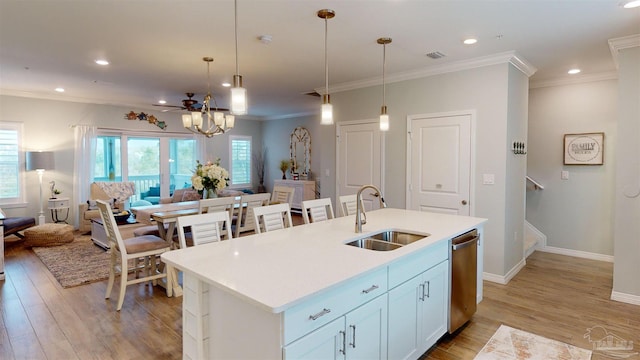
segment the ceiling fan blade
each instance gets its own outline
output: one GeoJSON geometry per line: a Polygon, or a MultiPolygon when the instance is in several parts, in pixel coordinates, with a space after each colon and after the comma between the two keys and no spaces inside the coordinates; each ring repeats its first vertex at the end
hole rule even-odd
{"type": "Polygon", "coordinates": [[[182,106],[171,105],[161,104],[151,104],[154,106],[164,107],[168,107],[175,108],[184,109],[184,107],[182,106]]]}

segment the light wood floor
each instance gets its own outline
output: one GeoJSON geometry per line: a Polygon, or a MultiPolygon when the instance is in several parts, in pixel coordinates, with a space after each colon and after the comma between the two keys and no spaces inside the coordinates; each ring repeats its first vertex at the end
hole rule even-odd
{"type": "MultiPolygon", "coordinates": [[[[65,289],[61,287],[34,253],[19,242],[6,243],[5,259],[7,280],[0,282],[0,308],[2,312],[0,327],[0,359],[180,359],[182,352],[182,335],[181,298],[167,298],[162,288],[141,284],[128,287],[123,308],[119,313],[115,311],[115,291],[112,300],[104,300],[106,281],[65,289]]],[[[456,336],[445,336],[438,345],[425,354],[424,359],[472,359],[502,322],[507,325],[584,348],[591,348],[591,344],[583,337],[588,328],[599,325],[635,344],[636,351],[640,351],[640,307],[611,301],[612,265],[608,263],[537,252],[528,258],[526,267],[506,286],[485,282],[484,299],[472,320],[456,336]]],[[[594,353],[593,359],[605,359],[600,354],[594,353]]]]}

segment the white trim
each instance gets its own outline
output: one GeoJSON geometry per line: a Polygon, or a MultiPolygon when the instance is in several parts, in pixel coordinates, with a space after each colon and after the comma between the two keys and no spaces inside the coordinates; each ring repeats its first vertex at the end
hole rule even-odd
{"type": "Polygon", "coordinates": [[[617,80],[618,76],[617,72],[603,72],[601,73],[587,74],[575,76],[569,76],[562,78],[546,80],[535,81],[531,81],[529,87],[530,89],[547,87],[560,86],[588,83],[600,81],[613,80],[617,80]]]}
{"type": "MultiPolygon", "coordinates": [[[[521,56],[514,51],[508,51],[501,53],[465,60],[456,61],[448,63],[434,65],[421,69],[398,73],[388,75],[386,83],[394,83],[448,73],[473,69],[500,64],[510,63],[529,77],[536,73],[537,69],[521,56]]],[[[329,93],[333,93],[358,89],[380,85],[380,79],[378,77],[368,79],[342,83],[330,86],[329,93]]],[[[320,93],[324,92],[324,88],[318,88],[314,91],[320,93]]]]}
{"type": "Polygon", "coordinates": [[[625,49],[635,47],[640,47],[640,35],[637,34],[608,40],[609,46],[616,68],[619,66],[618,61],[618,55],[619,51],[625,49]]]}
{"type": "Polygon", "coordinates": [[[612,262],[614,261],[614,257],[611,255],[607,255],[576,250],[547,246],[546,245],[541,247],[537,250],[544,252],[557,254],[582,258],[601,261],[612,262]]]}
{"type": "Polygon", "coordinates": [[[541,249],[542,247],[546,247],[547,241],[547,237],[540,231],[534,226],[532,224],[525,220],[525,226],[526,230],[531,231],[536,238],[536,244],[535,248],[537,249],[541,249]]]}
{"type": "Polygon", "coordinates": [[[634,305],[640,305],[640,297],[639,295],[635,295],[612,291],[611,294],[611,300],[617,301],[634,305]]]}
{"type": "Polygon", "coordinates": [[[505,285],[523,268],[524,268],[527,260],[523,259],[518,263],[508,272],[503,276],[486,272],[483,272],[483,280],[485,280],[505,285]]]}

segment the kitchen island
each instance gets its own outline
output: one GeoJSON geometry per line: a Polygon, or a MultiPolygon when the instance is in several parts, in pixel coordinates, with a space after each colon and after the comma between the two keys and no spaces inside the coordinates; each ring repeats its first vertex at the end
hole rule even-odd
{"type": "MultiPolygon", "coordinates": [[[[194,358],[245,359],[334,358],[364,357],[393,358],[400,357],[417,358],[447,331],[450,239],[471,229],[478,229],[481,235],[484,219],[387,208],[369,212],[361,235],[354,232],[354,216],[346,217],[169,252],[162,255],[162,260],[184,272],[183,327],[183,355],[185,359],[194,358]],[[362,237],[366,234],[388,229],[405,230],[430,235],[423,239],[391,251],[375,251],[344,245],[350,240],[362,237]],[[406,309],[406,301],[423,302],[424,306],[414,309],[406,309]],[[432,308],[427,307],[427,301],[433,301],[432,308]],[[398,327],[407,325],[401,334],[398,327]],[[413,339],[405,344],[400,339],[413,339]],[[414,316],[424,316],[422,321],[414,316]]],[[[482,252],[478,251],[478,274],[482,274],[482,252]]],[[[478,300],[482,299],[481,279],[478,275],[478,300]]]]}

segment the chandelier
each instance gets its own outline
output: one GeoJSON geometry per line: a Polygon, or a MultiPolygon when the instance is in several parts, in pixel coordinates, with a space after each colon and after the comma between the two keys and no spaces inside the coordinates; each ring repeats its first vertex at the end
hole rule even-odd
{"type": "Polygon", "coordinates": [[[204,57],[203,59],[207,64],[208,92],[204,99],[201,111],[182,115],[183,126],[190,131],[194,133],[203,135],[210,138],[216,135],[223,134],[234,127],[235,117],[231,114],[226,115],[221,111],[218,108],[215,98],[212,96],[210,88],[210,64],[214,59],[210,57],[204,57]]]}

